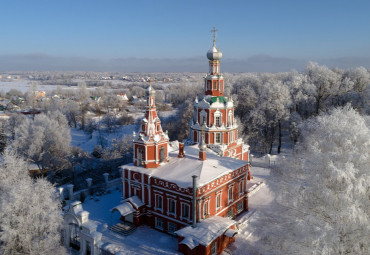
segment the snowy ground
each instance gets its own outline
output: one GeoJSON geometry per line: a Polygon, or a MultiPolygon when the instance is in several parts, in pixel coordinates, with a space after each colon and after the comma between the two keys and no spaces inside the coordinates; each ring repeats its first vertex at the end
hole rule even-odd
{"type": "Polygon", "coordinates": [[[109,242],[111,247],[115,247],[116,251],[122,250],[127,254],[154,254],[180,254],[177,250],[177,239],[167,234],[162,233],[151,228],[145,225],[138,227],[135,232],[128,236],[122,236],[109,230],[105,224],[111,225],[111,223],[115,224],[119,219],[120,215],[117,213],[112,214],[109,210],[120,204],[122,194],[120,190],[112,190],[110,194],[107,194],[100,197],[92,198],[88,198],[83,204],[83,209],[90,212],[89,218],[98,223],[98,227],[97,231],[102,232],[103,235],[102,240],[104,243],[109,242]]]}
{"type": "Polygon", "coordinates": [[[137,131],[135,125],[128,125],[119,127],[115,132],[109,133],[103,132],[100,136],[99,131],[94,131],[91,136],[80,129],[71,128],[71,139],[72,137],[71,145],[78,147],[87,152],[92,152],[95,146],[101,144],[100,140],[102,136],[106,142],[106,147],[112,144],[113,139],[122,139],[122,137],[132,135],[134,131],[137,131]]]}
{"type": "MultiPolygon", "coordinates": [[[[0,91],[7,92],[11,90],[12,89],[16,89],[24,93],[28,91],[31,85],[31,81],[27,80],[15,80],[17,81],[12,80],[10,81],[0,81],[0,91]]],[[[74,87],[59,85],[45,85],[37,84],[36,86],[38,90],[43,91],[51,91],[59,87],[60,88],[66,89],[67,88],[76,88],[78,87],[74,87]]]]}
{"type": "MultiPolygon", "coordinates": [[[[78,147],[87,152],[91,153],[96,145],[101,145],[101,136],[103,137],[106,142],[105,146],[111,146],[113,139],[122,139],[122,137],[131,135],[135,132],[138,133],[138,126],[134,125],[124,125],[126,126],[121,126],[111,133],[103,132],[102,135],[99,134],[99,131],[94,131],[91,136],[82,130],[77,128],[71,128],[71,139],[72,137],[71,145],[78,147]]],[[[177,115],[177,110],[172,110],[170,111],[164,111],[159,114],[161,119],[163,120],[170,117],[177,115]]],[[[138,112],[137,113],[133,113],[129,114],[136,120],[141,120],[144,116],[144,112],[138,112]]],[[[96,117],[96,122],[100,121],[100,117],[96,117]]]]}
{"type": "MultiPolygon", "coordinates": [[[[256,236],[257,235],[253,235],[255,230],[249,227],[248,223],[243,222],[243,220],[249,221],[251,219],[255,216],[255,212],[262,210],[269,210],[271,204],[274,200],[274,194],[270,190],[268,184],[262,186],[258,191],[249,197],[249,212],[243,215],[239,216],[236,220],[242,222],[239,226],[239,232],[235,238],[235,242],[226,249],[224,253],[227,254],[236,254],[251,255],[256,254],[254,247],[254,243],[258,240],[256,236]]],[[[254,177],[254,181],[259,181],[261,180],[268,183],[270,174],[270,169],[262,167],[252,167],[252,174],[254,177]]],[[[261,165],[264,164],[268,166],[264,161],[260,161],[261,165]]]]}

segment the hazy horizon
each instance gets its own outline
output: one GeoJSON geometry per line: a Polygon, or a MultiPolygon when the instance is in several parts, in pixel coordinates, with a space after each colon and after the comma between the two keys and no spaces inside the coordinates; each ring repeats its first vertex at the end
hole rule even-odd
{"type": "MultiPolygon", "coordinates": [[[[108,72],[187,72],[208,73],[208,61],[205,56],[201,56],[190,58],[177,59],[173,58],[126,58],[104,59],[97,59],[81,57],[58,57],[41,54],[26,54],[22,55],[0,55],[0,72],[25,71],[85,71],[108,72]]],[[[337,67],[343,69],[350,69],[361,66],[366,68],[370,68],[370,57],[347,57],[327,59],[297,59],[278,57],[273,57],[266,55],[256,55],[248,58],[244,58],[236,59],[224,57],[221,61],[221,72],[237,73],[240,72],[287,72],[293,70],[302,71],[309,61],[317,62],[321,65],[325,65],[331,68],[337,67]]]]}
{"type": "Polygon", "coordinates": [[[360,65],[370,69],[370,34],[366,32],[370,24],[368,17],[370,2],[365,0],[359,0],[354,3],[345,0],[279,1],[270,0],[258,1],[238,1],[226,2],[221,0],[203,1],[190,0],[186,1],[163,0],[159,1],[123,1],[115,0],[104,2],[96,0],[67,1],[41,1],[3,0],[0,23],[7,25],[2,27],[0,46],[0,71],[23,70],[66,70],[160,72],[208,72],[208,64],[205,55],[212,44],[212,35],[210,31],[214,26],[218,29],[216,45],[224,54],[221,64],[221,70],[228,72],[271,72],[288,71],[292,69],[302,70],[308,61],[313,61],[333,67],[352,68],[360,65]]]}

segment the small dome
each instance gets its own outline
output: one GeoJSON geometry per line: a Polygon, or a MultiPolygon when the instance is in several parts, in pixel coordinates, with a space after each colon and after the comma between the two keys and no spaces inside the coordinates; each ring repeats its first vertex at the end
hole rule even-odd
{"type": "Polygon", "coordinates": [[[205,142],[203,137],[198,146],[201,152],[202,152],[206,151],[207,147],[206,143],[205,142]]]}
{"type": "Polygon", "coordinates": [[[220,60],[222,57],[222,53],[214,44],[207,53],[207,58],[210,60],[220,60]]]}
{"type": "Polygon", "coordinates": [[[155,91],[151,85],[149,85],[149,86],[146,90],[147,94],[149,94],[150,95],[155,93],[155,91]]]}

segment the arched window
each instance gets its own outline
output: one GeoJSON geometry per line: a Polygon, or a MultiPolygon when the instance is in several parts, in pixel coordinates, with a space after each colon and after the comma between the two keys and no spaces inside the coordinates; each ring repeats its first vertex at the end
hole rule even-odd
{"type": "Polygon", "coordinates": [[[165,156],[165,148],[166,147],[162,146],[159,151],[160,159],[160,163],[164,162],[166,157],[165,156]]]}
{"type": "Polygon", "coordinates": [[[144,151],[142,147],[139,147],[137,150],[137,165],[142,165],[143,163],[143,159],[144,151]]]}
{"type": "Polygon", "coordinates": [[[206,201],[205,203],[204,201],[203,208],[203,214],[205,218],[209,213],[208,212],[208,201],[206,201]]]}
{"type": "Polygon", "coordinates": [[[222,114],[218,109],[214,114],[214,125],[217,127],[221,127],[222,123],[222,114]]]}

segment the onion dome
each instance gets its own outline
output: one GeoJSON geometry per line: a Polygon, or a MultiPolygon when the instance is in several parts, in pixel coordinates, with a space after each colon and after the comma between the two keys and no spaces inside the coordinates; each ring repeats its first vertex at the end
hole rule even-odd
{"type": "Polygon", "coordinates": [[[209,50],[207,53],[207,58],[210,60],[220,60],[222,57],[222,53],[214,44],[209,50]]]}
{"type": "Polygon", "coordinates": [[[150,95],[154,95],[155,93],[155,91],[151,85],[151,83],[148,88],[146,90],[147,94],[150,95]]]}

